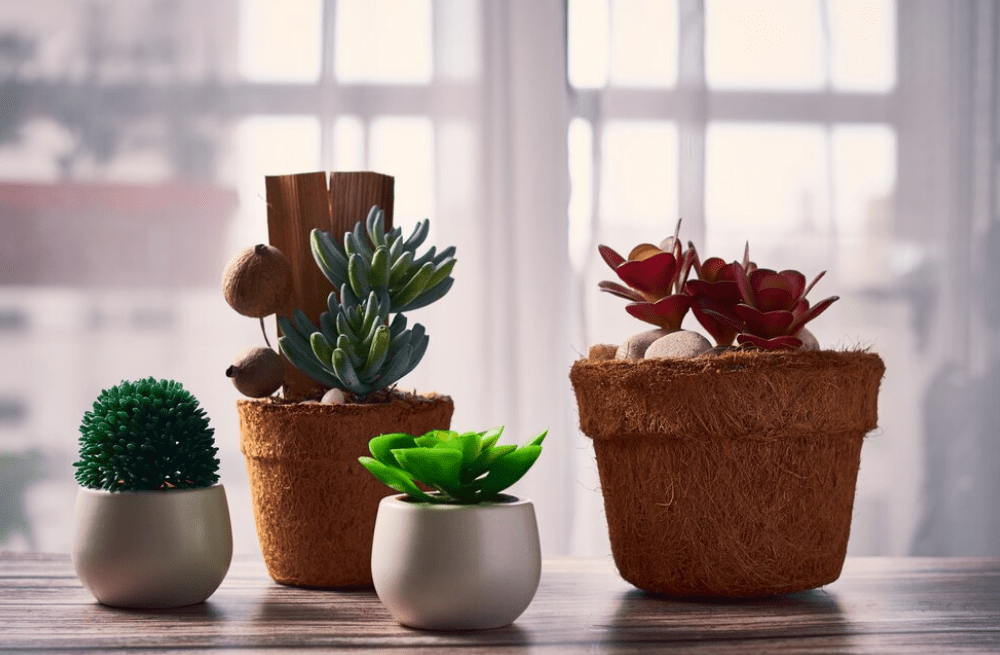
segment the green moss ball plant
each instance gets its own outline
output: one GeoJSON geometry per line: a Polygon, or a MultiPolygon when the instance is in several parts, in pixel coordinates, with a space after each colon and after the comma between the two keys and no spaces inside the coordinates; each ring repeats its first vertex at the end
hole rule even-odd
{"type": "Polygon", "coordinates": [[[85,413],[80,428],[80,459],[75,464],[77,481],[83,487],[116,491],[188,489],[213,486],[219,479],[213,428],[196,398],[177,381],[150,378],[134,381],[125,381],[100,393],[91,410],[85,413]]]}

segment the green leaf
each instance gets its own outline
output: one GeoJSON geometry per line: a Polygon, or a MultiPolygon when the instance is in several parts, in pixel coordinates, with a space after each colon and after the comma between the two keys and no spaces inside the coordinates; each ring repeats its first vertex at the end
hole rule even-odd
{"type": "Polygon", "coordinates": [[[441,500],[433,497],[420,490],[413,480],[405,471],[389,466],[369,457],[359,457],[358,461],[379,480],[391,488],[413,498],[427,502],[441,502],[441,500]]]}
{"type": "Polygon", "coordinates": [[[500,425],[482,433],[481,435],[482,443],[482,449],[485,450],[493,447],[504,431],[504,426],[500,425]]]}
{"type": "Polygon", "coordinates": [[[368,275],[368,281],[372,289],[381,290],[386,289],[389,284],[389,254],[387,246],[381,245],[376,249],[371,262],[371,266],[368,275]]]}
{"type": "Polygon", "coordinates": [[[415,447],[415,438],[411,435],[404,433],[390,433],[377,436],[370,440],[369,445],[369,449],[373,457],[380,462],[388,466],[398,466],[399,464],[392,452],[395,449],[405,449],[415,447]]]}
{"type": "Polygon", "coordinates": [[[330,364],[333,352],[333,347],[321,332],[314,332],[310,337],[310,345],[314,354],[321,363],[325,365],[330,364]]]}
{"type": "Polygon", "coordinates": [[[369,295],[371,288],[368,281],[369,269],[368,263],[362,255],[358,254],[352,254],[348,262],[348,279],[351,288],[358,298],[365,298],[369,295]]]}
{"type": "Polygon", "coordinates": [[[447,443],[456,437],[459,433],[449,430],[432,430],[416,438],[415,442],[417,446],[425,448],[433,448],[443,443],[447,443]]]}
{"type": "Polygon", "coordinates": [[[452,494],[460,488],[460,476],[462,459],[460,452],[448,449],[439,449],[415,448],[413,449],[395,449],[391,451],[404,470],[420,481],[445,493],[452,494]]]}
{"type": "Polygon", "coordinates": [[[471,432],[455,436],[447,441],[443,441],[435,447],[451,449],[461,453],[463,466],[469,466],[474,462],[480,453],[480,439],[478,433],[471,432]]]}
{"type": "Polygon", "coordinates": [[[480,483],[480,488],[484,498],[490,498],[494,497],[504,490],[518,481],[531,467],[541,453],[541,446],[527,445],[496,459],[491,466],[487,475],[480,483]]]}
{"type": "Polygon", "coordinates": [[[469,468],[469,474],[472,479],[476,479],[485,473],[490,467],[495,460],[514,451],[517,447],[513,444],[497,446],[483,450],[469,468]]]}
{"type": "Polygon", "coordinates": [[[525,446],[541,446],[542,443],[547,435],[548,430],[543,430],[543,432],[538,435],[530,442],[525,446]]]}

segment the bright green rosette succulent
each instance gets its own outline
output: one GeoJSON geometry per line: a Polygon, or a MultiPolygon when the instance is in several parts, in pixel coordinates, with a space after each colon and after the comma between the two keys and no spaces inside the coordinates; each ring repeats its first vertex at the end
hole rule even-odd
{"type": "Polygon", "coordinates": [[[541,453],[541,445],[547,433],[543,432],[523,446],[496,444],[504,428],[500,426],[487,431],[461,433],[444,430],[433,430],[421,436],[398,433],[381,435],[371,440],[368,446],[373,457],[360,457],[359,461],[377,478],[391,488],[404,494],[414,500],[442,504],[472,504],[502,500],[502,492],[523,477],[541,453]],[[418,481],[435,491],[428,494],[417,485],[418,481]]]}

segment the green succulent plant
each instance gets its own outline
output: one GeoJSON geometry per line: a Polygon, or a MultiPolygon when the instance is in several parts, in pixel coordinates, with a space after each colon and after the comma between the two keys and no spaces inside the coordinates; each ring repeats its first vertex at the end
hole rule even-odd
{"type": "Polygon", "coordinates": [[[371,440],[368,447],[373,457],[360,457],[359,462],[383,483],[415,500],[445,504],[471,504],[498,500],[502,492],[521,478],[538,459],[547,430],[523,446],[495,445],[505,428],[500,426],[484,432],[459,433],[445,430],[434,430],[420,436],[398,433],[381,435],[371,440]],[[427,493],[419,488],[418,481],[438,493],[427,493]]]}
{"type": "Polygon", "coordinates": [[[217,482],[219,462],[214,444],[214,431],[196,398],[177,381],[150,378],[134,381],[125,381],[100,393],[91,410],[84,414],[80,428],[80,459],[75,463],[77,480],[81,486],[112,491],[158,490],[209,487],[217,482]]]}
{"type": "Polygon", "coordinates": [[[278,345],[291,363],[304,373],[324,385],[349,391],[362,398],[376,390],[388,387],[413,370],[426,352],[428,337],[420,323],[408,328],[404,312],[423,307],[443,297],[453,286],[454,246],[437,252],[435,246],[418,256],[417,250],[427,238],[430,221],[422,220],[405,240],[399,227],[386,232],[384,212],[374,205],[366,220],[344,235],[343,244],[337,243],[329,233],[318,230],[311,231],[310,246],[316,263],[335,289],[328,297],[328,311],[321,314],[318,327],[299,309],[290,318],[278,316],[281,335],[278,345]]]}

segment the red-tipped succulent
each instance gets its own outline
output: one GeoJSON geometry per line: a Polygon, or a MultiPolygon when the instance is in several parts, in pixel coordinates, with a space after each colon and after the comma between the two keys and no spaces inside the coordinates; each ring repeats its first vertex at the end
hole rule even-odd
{"type": "Polygon", "coordinates": [[[725,308],[731,307],[743,300],[736,279],[736,269],[741,269],[746,274],[756,270],[756,264],[749,260],[749,248],[747,244],[742,262],[733,262],[729,264],[717,257],[713,257],[700,264],[696,258],[694,264],[699,279],[687,281],[684,290],[692,298],[692,311],[699,322],[714,339],[719,346],[730,346],[737,337],[738,329],[727,322],[718,319],[705,310],[706,306],[725,313],[725,308]]]}
{"type": "Polygon", "coordinates": [[[691,306],[691,297],[684,293],[684,287],[692,265],[698,260],[692,244],[684,251],[678,236],[680,223],[678,221],[677,232],[658,246],[643,243],[635,247],[626,259],[609,247],[600,244],[599,251],[604,260],[627,286],[611,281],[604,281],[599,284],[601,290],[632,301],[626,308],[630,315],[664,329],[677,330],[691,306]]]}
{"type": "Polygon", "coordinates": [[[812,306],[805,296],[826,272],[820,273],[808,286],[803,274],[794,270],[776,271],[768,269],[755,269],[748,272],[745,267],[737,266],[730,269],[739,292],[739,301],[732,304],[717,301],[707,296],[702,296],[695,301],[701,312],[737,331],[737,343],[753,345],[763,349],[797,349],[804,343],[798,336],[805,324],[827,309],[838,297],[829,297],[812,306]]]}

